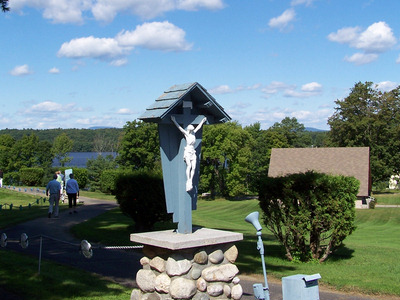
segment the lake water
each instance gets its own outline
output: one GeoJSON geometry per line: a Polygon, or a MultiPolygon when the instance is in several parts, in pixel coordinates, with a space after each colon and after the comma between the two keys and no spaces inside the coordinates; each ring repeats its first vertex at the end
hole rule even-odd
{"type": "MultiPolygon", "coordinates": [[[[67,156],[72,157],[72,160],[68,163],[64,165],[67,166],[72,166],[82,168],[86,167],[86,164],[87,160],[91,159],[95,159],[98,155],[100,155],[99,153],[95,152],[72,152],[67,156]]],[[[105,152],[101,153],[102,156],[107,157],[105,156],[111,155],[116,158],[117,153],[115,152],[105,152]]],[[[59,160],[55,159],[54,158],[52,166],[55,167],[60,166],[59,160]]]]}

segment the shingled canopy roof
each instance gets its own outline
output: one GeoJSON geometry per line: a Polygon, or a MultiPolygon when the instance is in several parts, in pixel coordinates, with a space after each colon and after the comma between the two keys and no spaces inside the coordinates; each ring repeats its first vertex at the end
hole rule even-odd
{"type": "Polygon", "coordinates": [[[230,120],[231,119],[225,111],[207,91],[207,90],[195,81],[194,83],[189,83],[173,86],[167,90],[159,97],[155,101],[152,105],[148,107],[143,115],[138,118],[144,121],[149,122],[161,123],[169,114],[182,114],[182,105],[184,101],[191,101],[193,104],[193,109],[192,114],[207,116],[208,122],[209,124],[222,123],[230,120]]]}
{"type": "Polygon", "coordinates": [[[370,168],[370,160],[369,147],[336,147],[331,148],[272,148],[271,157],[268,176],[273,177],[284,176],[289,174],[302,173],[309,171],[314,171],[327,174],[338,175],[352,176],[360,181],[360,188],[357,197],[368,197],[371,191],[370,168]]]}

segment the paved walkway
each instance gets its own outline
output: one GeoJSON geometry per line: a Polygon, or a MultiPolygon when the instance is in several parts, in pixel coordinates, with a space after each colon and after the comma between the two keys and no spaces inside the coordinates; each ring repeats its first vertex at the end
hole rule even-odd
{"type": "MultiPolygon", "coordinates": [[[[93,257],[87,260],[79,251],[80,240],[75,239],[68,230],[73,226],[96,216],[104,212],[117,206],[117,204],[109,201],[91,199],[80,197],[84,201],[84,205],[80,206],[77,214],[70,214],[66,211],[61,212],[58,219],[45,217],[34,220],[1,231],[6,233],[9,240],[18,240],[22,233],[26,233],[29,238],[29,247],[23,250],[18,243],[8,243],[7,248],[24,253],[28,253],[39,258],[40,240],[40,236],[42,236],[42,258],[52,260],[79,268],[102,275],[131,288],[136,287],[135,278],[136,273],[141,267],[139,263],[141,256],[141,251],[133,250],[107,250],[102,248],[97,245],[93,245],[93,257]]],[[[389,299],[387,298],[371,297],[333,292],[320,288],[320,300],[356,300],[389,299]]],[[[239,275],[244,291],[243,300],[247,300],[254,299],[252,285],[259,282],[263,283],[262,275],[257,278],[239,275]]],[[[269,281],[271,300],[282,300],[281,285],[279,281],[269,281]]],[[[41,268],[40,272],[43,273],[47,271],[41,268]]],[[[128,236],[126,245],[130,245],[128,236]]],[[[9,299],[15,299],[22,300],[19,298],[11,298],[12,294],[9,299]]],[[[3,293],[1,299],[6,299],[3,293]]],[[[400,299],[400,298],[389,298],[391,299],[400,299]]]]}

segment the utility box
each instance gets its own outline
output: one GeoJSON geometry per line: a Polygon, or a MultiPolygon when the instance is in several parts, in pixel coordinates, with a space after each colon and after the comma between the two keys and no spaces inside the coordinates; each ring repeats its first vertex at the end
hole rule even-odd
{"type": "Polygon", "coordinates": [[[288,276],[282,278],[282,288],[283,300],[319,300],[319,288],[318,281],[321,277],[320,274],[308,275],[298,274],[296,275],[288,276]]]}

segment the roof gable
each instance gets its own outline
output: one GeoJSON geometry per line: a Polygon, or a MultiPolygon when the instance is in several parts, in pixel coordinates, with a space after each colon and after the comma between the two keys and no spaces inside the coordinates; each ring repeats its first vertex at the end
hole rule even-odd
{"type": "Polygon", "coordinates": [[[370,162],[369,147],[334,147],[330,148],[273,148],[271,152],[271,157],[268,176],[273,177],[283,176],[295,173],[303,173],[309,171],[314,171],[334,175],[338,175],[353,176],[360,181],[360,187],[358,196],[369,196],[371,187],[370,172],[370,162]]]}
{"type": "Polygon", "coordinates": [[[161,123],[169,114],[182,114],[184,102],[191,102],[192,110],[192,114],[199,115],[206,115],[209,124],[218,123],[222,123],[230,120],[231,119],[225,111],[207,91],[207,90],[195,81],[194,83],[189,83],[172,86],[159,97],[155,101],[152,105],[148,107],[144,113],[138,118],[147,122],[152,122],[161,123]]]}

